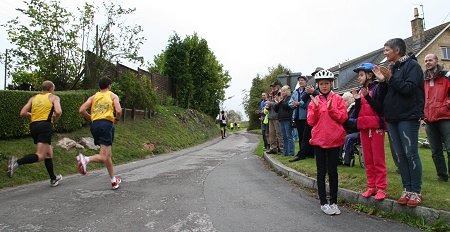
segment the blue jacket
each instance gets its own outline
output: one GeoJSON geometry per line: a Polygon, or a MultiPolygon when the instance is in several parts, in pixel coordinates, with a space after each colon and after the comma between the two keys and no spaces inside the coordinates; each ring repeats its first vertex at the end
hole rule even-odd
{"type": "Polygon", "coordinates": [[[297,90],[293,91],[293,95],[291,97],[289,101],[289,105],[293,110],[293,119],[296,120],[306,120],[307,115],[308,101],[306,101],[306,102],[302,100],[302,95],[307,94],[304,89],[298,88],[297,90]],[[299,104],[298,107],[293,105],[293,101],[296,100],[300,103],[299,104]]]}
{"type": "Polygon", "coordinates": [[[260,109],[259,107],[260,117],[262,117],[264,120],[265,114],[263,112],[263,108],[264,110],[266,100],[262,100],[260,103],[260,109]]]}
{"type": "Polygon", "coordinates": [[[400,121],[414,120],[418,120],[424,117],[424,103],[425,99],[424,90],[424,79],[423,72],[418,62],[410,57],[402,58],[391,67],[392,75],[389,81],[380,83],[378,88],[387,88],[387,91],[381,91],[383,92],[387,92],[383,103],[384,114],[386,121],[392,123],[400,121]]]}

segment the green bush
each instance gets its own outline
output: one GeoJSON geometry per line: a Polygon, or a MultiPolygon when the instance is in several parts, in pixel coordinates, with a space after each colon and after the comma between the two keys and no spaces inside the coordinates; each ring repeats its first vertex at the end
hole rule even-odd
{"type": "MultiPolygon", "coordinates": [[[[29,91],[0,91],[0,139],[25,136],[30,134],[29,128],[30,120],[26,118],[21,118],[19,115],[21,108],[27,103],[28,99],[39,92],[29,91]]],[[[58,91],[54,93],[61,98],[60,99],[62,110],[62,115],[61,117],[54,126],[56,132],[63,132],[72,131],[80,128],[87,123],[79,113],[79,108],[84,101],[96,91],[92,90],[84,90],[82,91],[58,91]]]]}
{"type": "Polygon", "coordinates": [[[131,72],[127,72],[121,76],[117,79],[113,81],[112,91],[118,95],[120,99],[121,105],[124,108],[132,108],[139,109],[143,110],[147,108],[148,110],[153,111],[159,99],[156,93],[151,84],[150,79],[144,76],[139,76],[131,72]]]}

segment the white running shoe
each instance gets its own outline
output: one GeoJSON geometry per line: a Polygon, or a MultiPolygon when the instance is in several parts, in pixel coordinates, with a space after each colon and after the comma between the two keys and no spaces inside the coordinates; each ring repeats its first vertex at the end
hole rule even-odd
{"type": "Polygon", "coordinates": [[[329,204],[325,204],[321,206],[321,209],[324,213],[328,215],[332,215],[335,214],[335,211],[331,208],[329,204]]]}
{"type": "Polygon", "coordinates": [[[120,186],[119,185],[121,182],[121,178],[120,177],[116,177],[116,181],[114,182],[112,182],[112,189],[115,190],[119,188],[120,186]]]}
{"type": "Polygon", "coordinates": [[[334,211],[334,214],[339,215],[341,214],[341,212],[338,207],[337,204],[333,204],[329,207],[334,211]]]}
{"type": "Polygon", "coordinates": [[[76,158],[77,158],[79,168],[79,172],[83,175],[86,175],[87,172],[86,167],[87,164],[86,159],[84,155],[80,153],[78,153],[76,158]]]}
{"type": "Polygon", "coordinates": [[[19,165],[17,162],[17,158],[15,156],[11,156],[9,160],[8,161],[8,170],[7,172],[9,177],[12,177],[15,171],[18,169],[19,165]]]}
{"type": "Polygon", "coordinates": [[[60,181],[62,180],[62,175],[57,175],[55,180],[50,180],[51,186],[54,187],[58,186],[60,181]]]}

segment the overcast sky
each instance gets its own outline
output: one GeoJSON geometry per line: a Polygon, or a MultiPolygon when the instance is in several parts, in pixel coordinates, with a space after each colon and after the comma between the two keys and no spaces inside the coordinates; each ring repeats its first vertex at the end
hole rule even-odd
{"type": "MultiPolygon", "coordinates": [[[[421,18],[423,14],[420,5],[423,5],[426,30],[450,20],[450,0],[413,1],[409,0],[348,0],[344,1],[314,0],[282,0],[278,1],[260,0],[231,0],[223,1],[201,0],[152,0],[148,1],[130,0],[118,1],[123,7],[137,7],[133,17],[127,19],[130,24],[138,24],[142,26],[147,39],[140,53],[149,62],[166,47],[168,38],[176,32],[183,38],[196,32],[201,37],[207,40],[210,48],[232,77],[231,86],[226,91],[226,98],[234,96],[224,103],[226,111],[232,109],[244,112],[242,105],[242,89],[250,90],[251,80],[258,74],[264,75],[268,73],[267,69],[280,63],[295,72],[310,73],[318,66],[328,68],[348,59],[352,59],[369,52],[382,47],[386,40],[396,37],[405,38],[411,36],[411,27],[410,22],[413,18],[413,8],[418,6],[421,18]]],[[[0,10],[0,23],[3,24],[8,20],[21,15],[14,9],[23,6],[22,0],[3,0],[0,10]]],[[[4,28],[0,28],[0,51],[12,47],[7,40],[4,28]]],[[[63,4],[73,8],[83,1],[67,1],[63,4]]],[[[4,68],[0,67],[0,89],[3,89],[4,75],[4,68]]],[[[102,1],[90,1],[98,4],[102,1]]],[[[134,69],[138,66],[131,64],[134,69]]]]}

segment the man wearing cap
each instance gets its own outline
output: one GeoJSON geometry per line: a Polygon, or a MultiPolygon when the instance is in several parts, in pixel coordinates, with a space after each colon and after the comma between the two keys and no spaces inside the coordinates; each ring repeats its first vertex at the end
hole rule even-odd
{"type": "MultiPolygon", "coordinates": [[[[311,131],[312,127],[306,123],[303,132],[299,151],[294,159],[289,160],[289,162],[293,162],[301,160],[307,158],[307,157],[314,158],[314,153],[313,146],[310,145],[309,141],[311,138],[311,131]]],[[[309,104],[311,99],[310,96],[317,96],[319,93],[317,89],[316,89],[312,86],[306,86],[306,83],[305,85],[305,90],[301,96],[301,101],[303,101],[305,106],[306,106],[306,114],[307,112],[307,108],[309,104]]],[[[318,67],[317,67],[314,72],[311,73],[311,76],[313,76],[318,72],[325,69],[318,67]]]]}
{"type": "Polygon", "coordinates": [[[303,94],[306,94],[306,90],[307,78],[308,77],[300,75],[298,78],[299,88],[296,89],[293,93],[289,102],[289,106],[293,109],[293,117],[296,127],[298,133],[299,141],[298,139],[299,144],[299,148],[301,148],[302,138],[303,140],[303,134],[306,123],[307,109],[308,105],[301,98],[303,94]]]}
{"type": "Polygon", "coordinates": [[[269,120],[269,137],[270,149],[267,153],[272,154],[281,153],[284,147],[283,142],[281,135],[280,126],[278,119],[278,113],[276,113],[274,107],[275,109],[276,100],[279,99],[280,94],[281,96],[280,87],[281,83],[277,80],[276,80],[269,86],[273,89],[272,90],[270,94],[269,99],[266,103],[267,105],[267,110],[269,110],[268,118],[269,120]]]}

